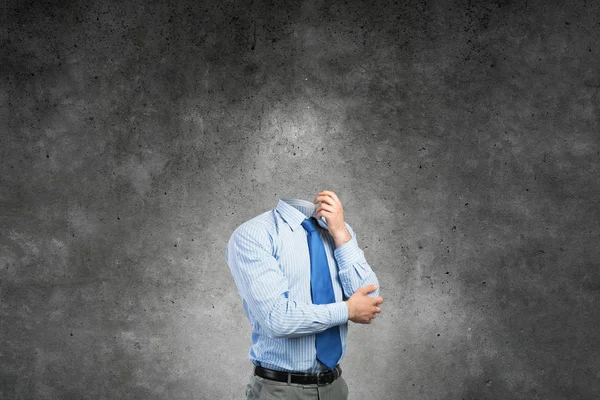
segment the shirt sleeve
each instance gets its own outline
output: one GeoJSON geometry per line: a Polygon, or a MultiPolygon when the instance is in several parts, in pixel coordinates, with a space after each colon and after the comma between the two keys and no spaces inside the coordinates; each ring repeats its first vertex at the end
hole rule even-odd
{"type": "Polygon", "coordinates": [[[234,230],[226,249],[226,258],[241,297],[245,300],[251,312],[268,335],[275,338],[300,336],[314,334],[348,321],[348,310],[347,305],[344,301],[328,304],[306,304],[288,299],[289,289],[287,278],[279,267],[277,259],[272,255],[272,239],[266,227],[254,221],[247,221],[234,230]]]}
{"type": "Polygon", "coordinates": [[[377,289],[367,295],[373,297],[378,297],[380,288],[378,278],[366,260],[363,251],[359,246],[356,238],[356,234],[350,225],[345,222],[345,224],[352,237],[349,241],[334,249],[334,256],[338,265],[338,272],[343,289],[345,298],[349,298],[359,288],[373,284],[377,284],[377,289]]]}

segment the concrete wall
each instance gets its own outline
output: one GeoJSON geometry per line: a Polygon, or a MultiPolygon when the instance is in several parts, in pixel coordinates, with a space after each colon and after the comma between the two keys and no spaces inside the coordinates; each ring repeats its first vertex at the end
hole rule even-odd
{"type": "Polygon", "coordinates": [[[4,1],[0,24],[2,50],[0,86],[0,399],[241,399],[251,370],[248,354],[251,331],[223,253],[233,228],[275,205],[280,197],[314,198],[321,189],[334,190],[342,200],[346,216],[381,283],[385,311],[369,326],[351,324],[347,356],[342,363],[352,399],[591,399],[600,397],[599,327],[600,269],[599,161],[600,9],[596,1],[407,1],[369,3],[356,1],[248,2],[233,1],[109,2],[4,1]]]}

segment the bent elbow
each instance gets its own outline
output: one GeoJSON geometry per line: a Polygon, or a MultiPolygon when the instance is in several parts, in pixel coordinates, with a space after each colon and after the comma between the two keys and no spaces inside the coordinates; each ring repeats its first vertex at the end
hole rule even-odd
{"type": "Polygon", "coordinates": [[[283,312],[281,307],[278,307],[271,312],[268,317],[266,323],[266,331],[267,335],[273,338],[283,338],[287,337],[291,334],[289,327],[286,326],[284,317],[286,312],[283,312]]]}
{"type": "Polygon", "coordinates": [[[267,317],[265,324],[265,332],[268,336],[273,338],[278,339],[285,337],[286,335],[284,324],[281,323],[281,319],[279,316],[278,310],[272,310],[267,317]]]}
{"type": "Polygon", "coordinates": [[[269,329],[268,333],[270,337],[275,338],[284,338],[288,336],[288,332],[280,326],[273,326],[269,329]]]}
{"type": "Polygon", "coordinates": [[[268,336],[279,339],[280,338],[285,338],[290,336],[291,334],[290,330],[283,325],[281,324],[270,322],[265,330],[268,336]]]}

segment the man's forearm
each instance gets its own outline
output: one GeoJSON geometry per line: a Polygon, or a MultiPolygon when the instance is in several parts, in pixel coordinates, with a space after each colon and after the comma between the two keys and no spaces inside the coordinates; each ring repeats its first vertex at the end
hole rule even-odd
{"type": "Polygon", "coordinates": [[[351,235],[347,241],[344,233],[337,234],[331,234],[336,242],[336,246],[334,253],[339,269],[338,272],[343,289],[346,298],[349,298],[358,288],[373,284],[377,284],[377,289],[368,295],[374,297],[379,297],[379,282],[374,272],[366,260],[363,251],[358,245],[354,231],[348,224],[345,224],[347,232],[351,235]],[[338,242],[342,244],[337,245],[338,242]]]}
{"type": "Polygon", "coordinates": [[[332,234],[335,244],[336,249],[352,239],[352,236],[350,232],[346,229],[345,231],[338,233],[332,234]]]}
{"type": "Polygon", "coordinates": [[[327,304],[305,304],[286,299],[277,304],[267,317],[265,329],[270,336],[278,338],[285,337],[291,338],[319,333],[333,326],[344,324],[348,321],[349,312],[347,304],[343,301],[327,304]]]}

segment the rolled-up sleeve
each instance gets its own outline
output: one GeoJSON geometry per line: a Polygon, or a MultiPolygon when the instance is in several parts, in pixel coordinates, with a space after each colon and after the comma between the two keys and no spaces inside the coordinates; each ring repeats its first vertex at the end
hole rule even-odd
{"type": "Polygon", "coordinates": [[[338,272],[343,289],[345,297],[348,298],[359,288],[373,284],[377,284],[377,289],[367,295],[374,297],[379,297],[379,282],[377,276],[368,263],[365,258],[363,250],[359,247],[355,232],[349,224],[345,222],[346,227],[350,233],[352,237],[349,241],[334,249],[334,256],[338,265],[338,272]]]}

